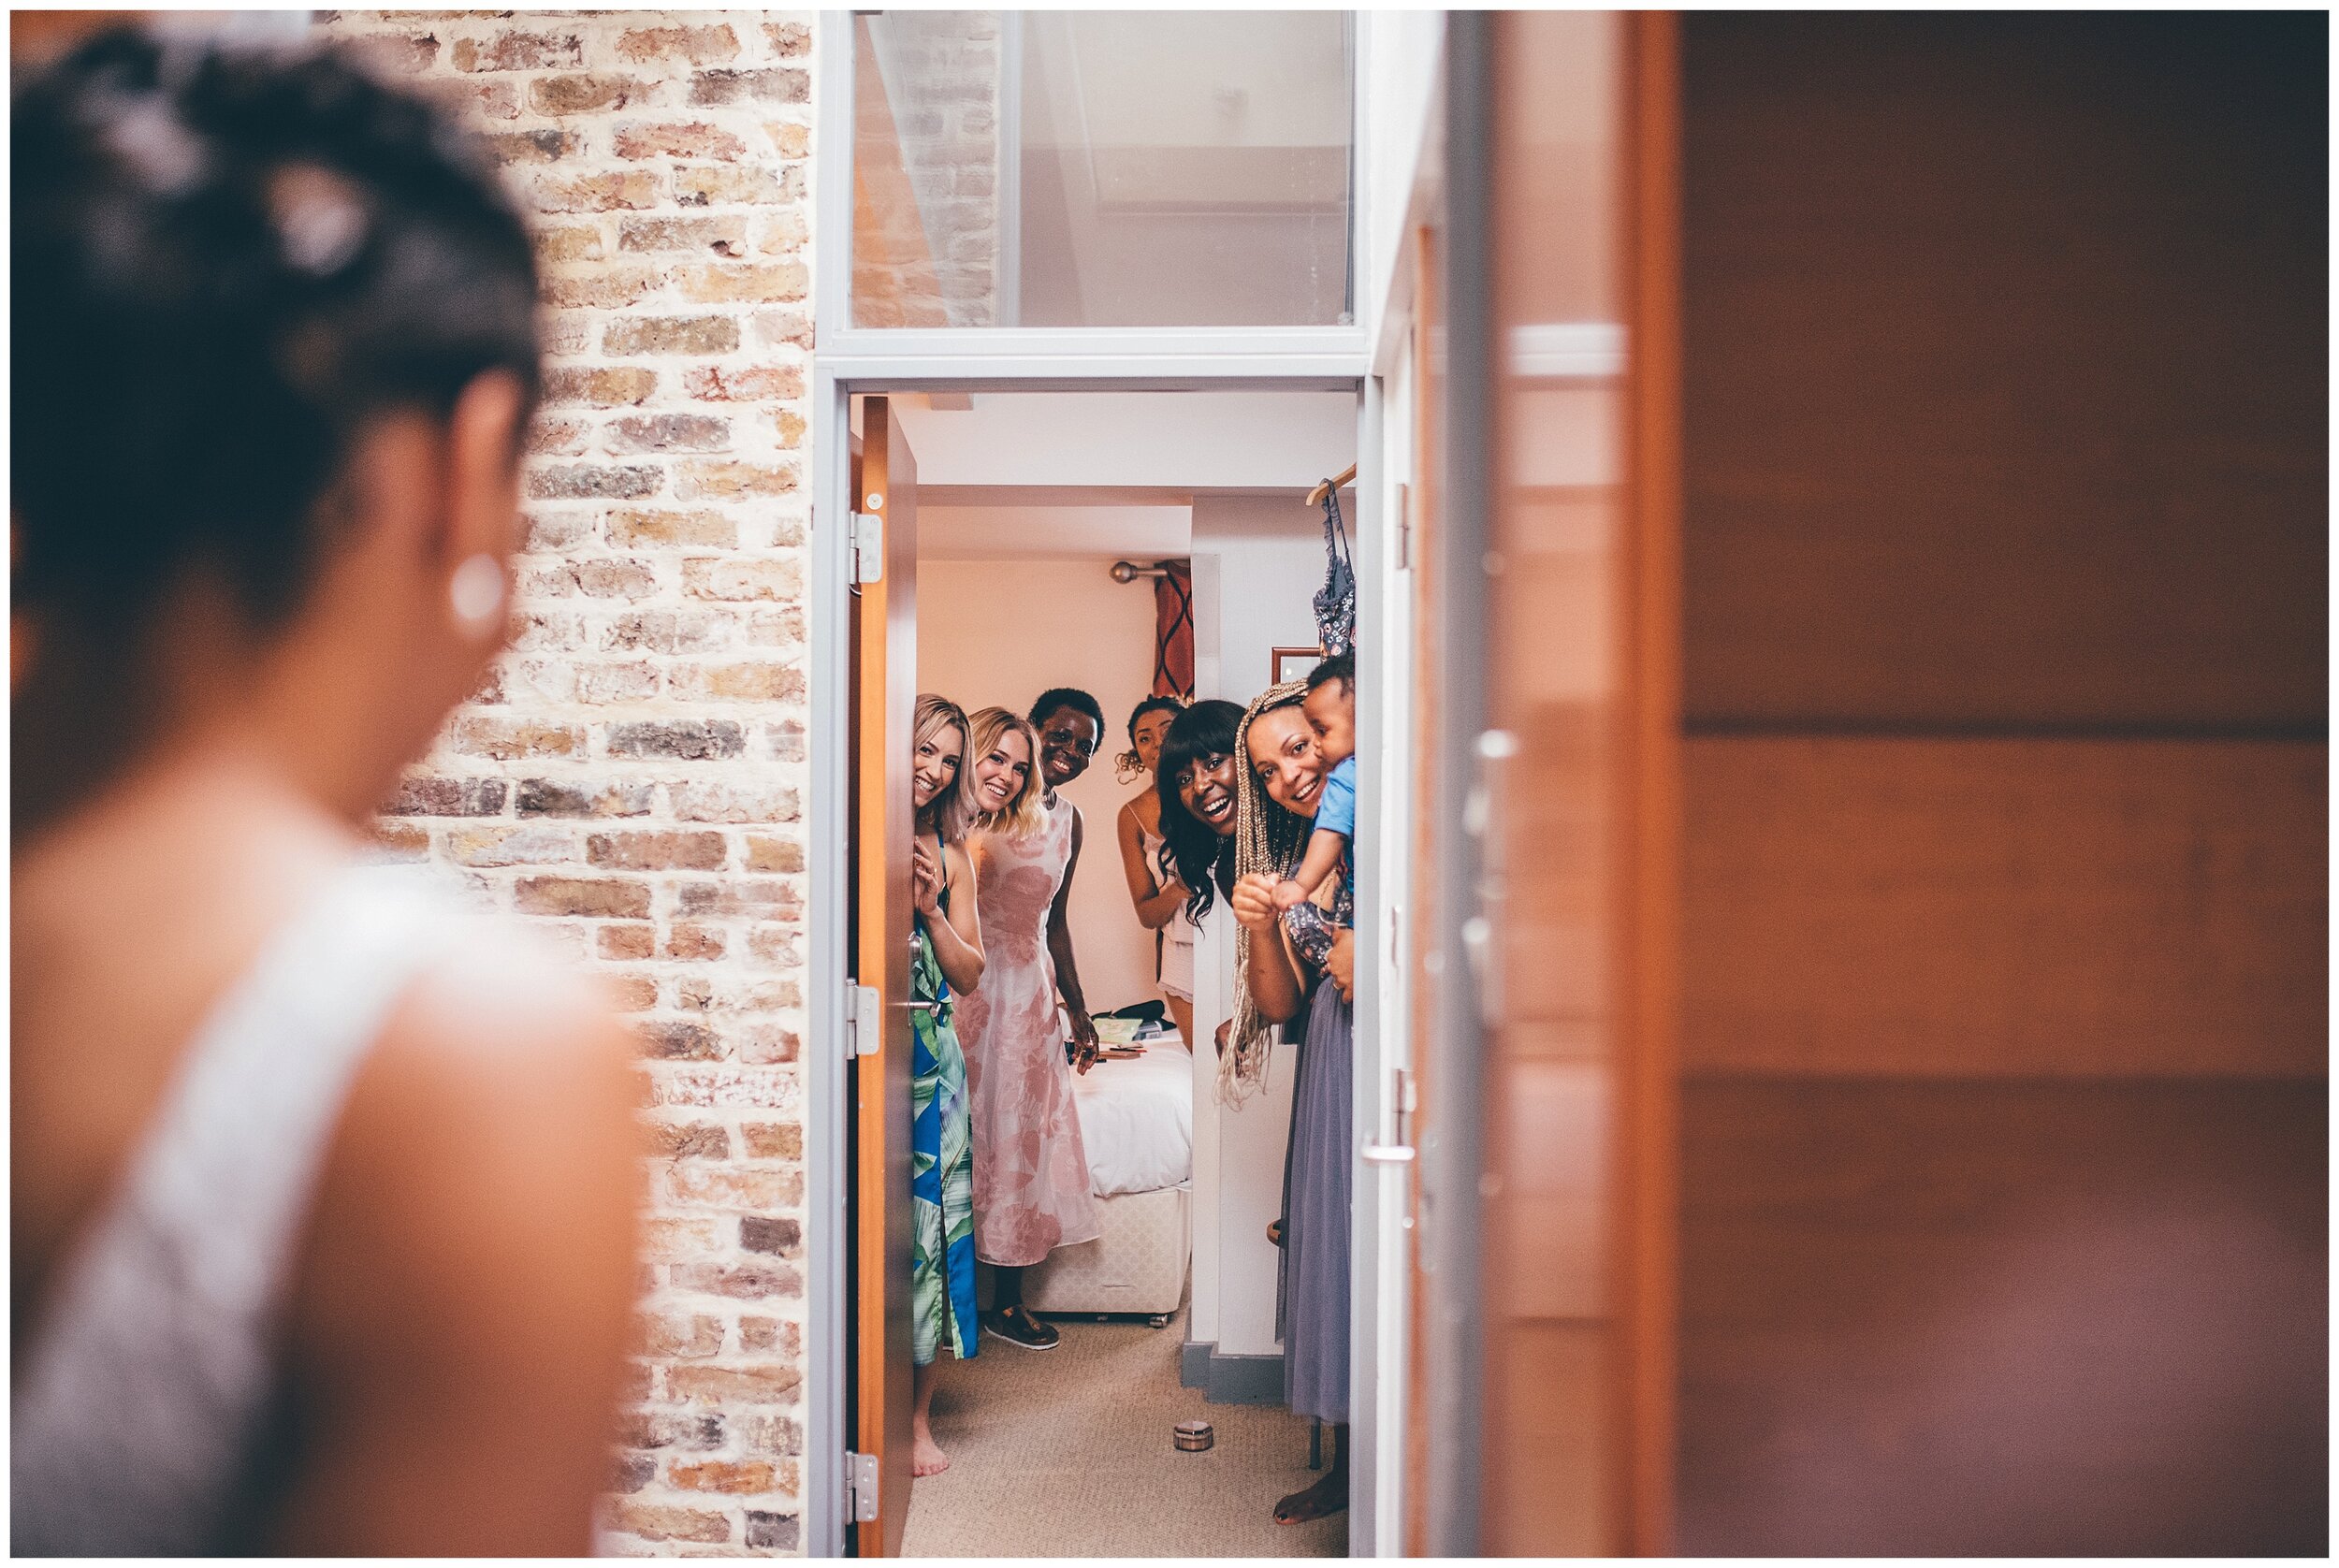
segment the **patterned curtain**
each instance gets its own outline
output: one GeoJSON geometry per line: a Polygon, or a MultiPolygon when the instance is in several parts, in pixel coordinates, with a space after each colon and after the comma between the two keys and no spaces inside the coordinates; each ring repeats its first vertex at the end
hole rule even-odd
{"type": "Polygon", "coordinates": [[[1194,694],[1195,663],[1190,567],[1184,561],[1162,562],[1163,574],[1154,580],[1156,607],[1156,653],[1152,694],[1174,696],[1190,703],[1194,694]]]}

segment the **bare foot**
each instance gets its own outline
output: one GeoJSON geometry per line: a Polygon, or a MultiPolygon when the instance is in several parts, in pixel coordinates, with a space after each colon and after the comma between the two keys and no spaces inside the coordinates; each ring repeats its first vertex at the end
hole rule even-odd
{"type": "Polygon", "coordinates": [[[1273,1517],[1278,1525],[1297,1524],[1323,1517],[1344,1510],[1347,1505],[1347,1476],[1343,1469],[1333,1471],[1312,1487],[1286,1497],[1276,1504],[1273,1517]]]}
{"type": "Polygon", "coordinates": [[[923,1477],[941,1473],[949,1468],[950,1460],[934,1438],[929,1427],[923,1422],[913,1424],[912,1440],[912,1469],[914,1477],[923,1477]]]}

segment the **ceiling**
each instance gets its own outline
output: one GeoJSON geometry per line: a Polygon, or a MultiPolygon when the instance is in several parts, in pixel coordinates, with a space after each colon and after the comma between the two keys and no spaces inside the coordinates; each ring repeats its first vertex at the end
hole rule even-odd
{"type": "MultiPolygon", "coordinates": [[[[1347,392],[979,393],[968,397],[897,396],[899,418],[918,465],[920,554],[935,560],[1036,558],[1154,560],[1189,553],[1194,500],[1255,496],[1287,502],[1293,530],[1315,527],[1303,497],[1316,482],[1354,462],[1358,399],[1347,392]]],[[[1277,528],[1278,508],[1242,510],[1277,528]]]]}

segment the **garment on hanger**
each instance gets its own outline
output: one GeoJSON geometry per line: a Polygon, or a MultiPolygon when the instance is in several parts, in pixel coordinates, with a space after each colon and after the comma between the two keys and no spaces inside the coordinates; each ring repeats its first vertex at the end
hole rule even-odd
{"type": "Polygon", "coordinates": [[[1325,583],[1312,601],[1320,641],[1327,659],[1350,651],[1354,647],[1357,607],[1357,584],[1349,544],[1339,505],[1337,486],[1328,481],[1322,501],[1328,562],[1325,583]]]}

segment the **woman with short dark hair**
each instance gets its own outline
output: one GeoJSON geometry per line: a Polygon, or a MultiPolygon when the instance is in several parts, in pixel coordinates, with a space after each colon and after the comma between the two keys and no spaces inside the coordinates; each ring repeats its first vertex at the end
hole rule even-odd
{"type": "Polygon", "coordinates": [[[361,866],[372,814],[504,644],[508,560],[518,541],[519,450],[539,380],[530,238],[483,151],[436,109],[326,51],[259,54],[113,32],[22,83],[12,120],[14,642],[23,658],[14,699],[11,1537],[18,1554],[580,1555],[589,1548],[632,1333],[639,1097],[629,1040],[606,1005],[551,952],[399,869],[361,866]]]}

